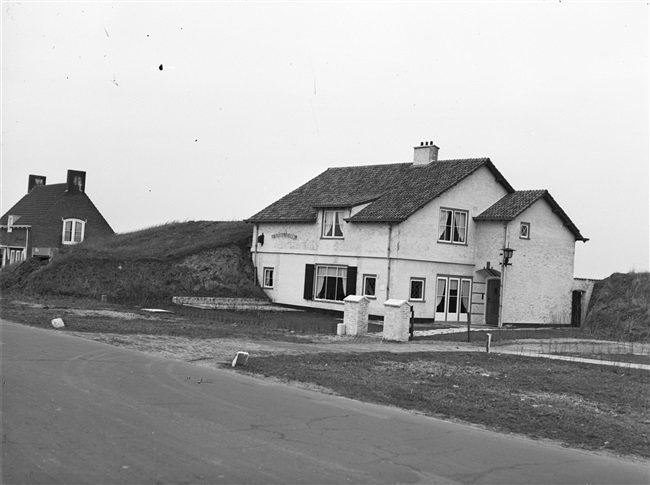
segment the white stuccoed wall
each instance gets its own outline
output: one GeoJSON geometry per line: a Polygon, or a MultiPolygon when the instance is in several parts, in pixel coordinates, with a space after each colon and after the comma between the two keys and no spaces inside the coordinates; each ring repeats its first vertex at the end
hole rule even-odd
{"type": "MultiPolygon", "coordinates": [[[[473,218],[505,195],[506,191],[487,168],[482,168],[399,224],[393,224],[390,240],[391,265],[389,282],[388,260],[389,224],[349,223],[343,226],[345,240],[321,239],[321,217],[314,223],[261,224],[254,236],[254,243],[260,233],[265,235],[264,246],[258,246],[257,262],[258,276],[261,280],[264,267],[273,267],[275,271],[275,288],[264,290],[272,301],[285,304],[344,311],[343,302],[306,301],[303,296],[306,263],[357,266],[357,294],[361,295],[363,274],[377,275],[377,298],[369,299],[368,312],[374,315],[385,315],[383,302],[391,298],[409,300],[410,277],[425,277],[425,302],[412,302],[416,318],[432,318],[435,312],[436,276],[443,275],[470,277],[474,280],[472,300],[472,323],[484,322],[485,301],[481,299],[485,290],[484,279],[476,273],[489,261],[494,269],[501,270],[499,253],[504,244],[503,224],[499,222],[474,222],[473,218]],[[468,243],[464,245],[437,243],[439,211],[441,207],[469,210],[468,243]],[[285,233],[296,237],[285,237],[285,233]]],[[[570,323],[571,289],[573,278],[574,237],[545,201],[539,200],[516,221],[509,222],[510,246],[517,250],[507,272],[505,299],[504,323],[570,323]],[[531,241],[519,240],[518,233],[520,221],[531,222],[531,241]]],[[[360,210],[361,206],[353,209],[352,213],[360,210]]]]}
{"type": "Polygon", "coordinates": [[[570,324],[575,250],[575,238],[545,200],[540,199],[509,224],[509,247],[516,250],[506,273],[505,291],[503,301],[503,323],[531,323],[570,324]],[[520,222],[531,222],[530,240],[519,239],[520,222]]]}

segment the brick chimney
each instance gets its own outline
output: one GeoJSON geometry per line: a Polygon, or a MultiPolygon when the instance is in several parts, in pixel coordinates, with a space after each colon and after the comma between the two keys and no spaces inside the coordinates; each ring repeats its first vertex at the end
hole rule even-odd
{"type": "Polygon", "coordinates": [[[85,188],[86,172],[73,170],[68,170],[67,175],[67,191],[69,194],[74,193],[85,193],[85,188]]]}
{"type": "Polygon", "coordinates": [[[37,185],[46,185],[46,177],[44,176],[30,174],[28,180],[28,193],[37,185]]]}
{"type": "Polygon", "coordinates": [[[425,165],[438,160],[439,147],[433,144],[433,141],[427,142],[421,142],[420,146],[414,147],[414,154],[413,165],[425,165]]]}

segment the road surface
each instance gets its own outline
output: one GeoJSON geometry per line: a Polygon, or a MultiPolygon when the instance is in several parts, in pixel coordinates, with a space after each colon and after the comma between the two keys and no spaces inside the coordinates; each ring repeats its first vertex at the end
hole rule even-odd
{"type": "Polygon", "coordinates": [[[645,465],[451,423],[392,408],[357,402],[352,400],[247,377],[228,371],[193,365],[66,335],[65,331],[45,330],[0,321],[2,364],[2,483],[94,484],[151,483],[340,483],[649,483],[650,475],[645,465]]]}

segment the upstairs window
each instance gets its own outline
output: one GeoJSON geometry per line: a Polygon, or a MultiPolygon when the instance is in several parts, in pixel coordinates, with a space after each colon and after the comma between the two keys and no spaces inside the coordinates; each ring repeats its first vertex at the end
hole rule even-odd
{"type": "Polygon", "coordinates": [[[77,219],[64,219],[63,222],[63,229],[62,244],[77,244],[82,242],[84,238],[85,228],[85,222],[77,219]]]}
{"type": "Polygon", "coordinates": [[[530,239],[530,223],[522,222],[520,225],[520,233],[519,235],[520,239],[530,239]]]}
{"type": "Polygon", "coordinates": [[[468,211],[449,209],[440,209],[439,230],[439,237],[437,241],[456,244],[466,244],[467,240],[467,229],[468,211]]]}
{"type": "Polygon", "coordinates": [[[342,226],[344,214],[344,211],[334,211],[324,210],[323,217],[322,238],[343,238],[342,226]]]}

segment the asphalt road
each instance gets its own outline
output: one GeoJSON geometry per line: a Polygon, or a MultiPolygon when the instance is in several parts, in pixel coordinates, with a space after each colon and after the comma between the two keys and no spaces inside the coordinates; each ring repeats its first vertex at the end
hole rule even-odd
{"type": "Polygon", "coordinates": [[[68,335],[64,331],[42,330],[1,321],[0,325],[2,362],[2,483],[25,483],[71,484],[80,483],[417,483],[650,483],[650,473],[645,465],[446,422],[395,409],[368,404],[243,376],[235,373],[152,356],[68,335]]]}

